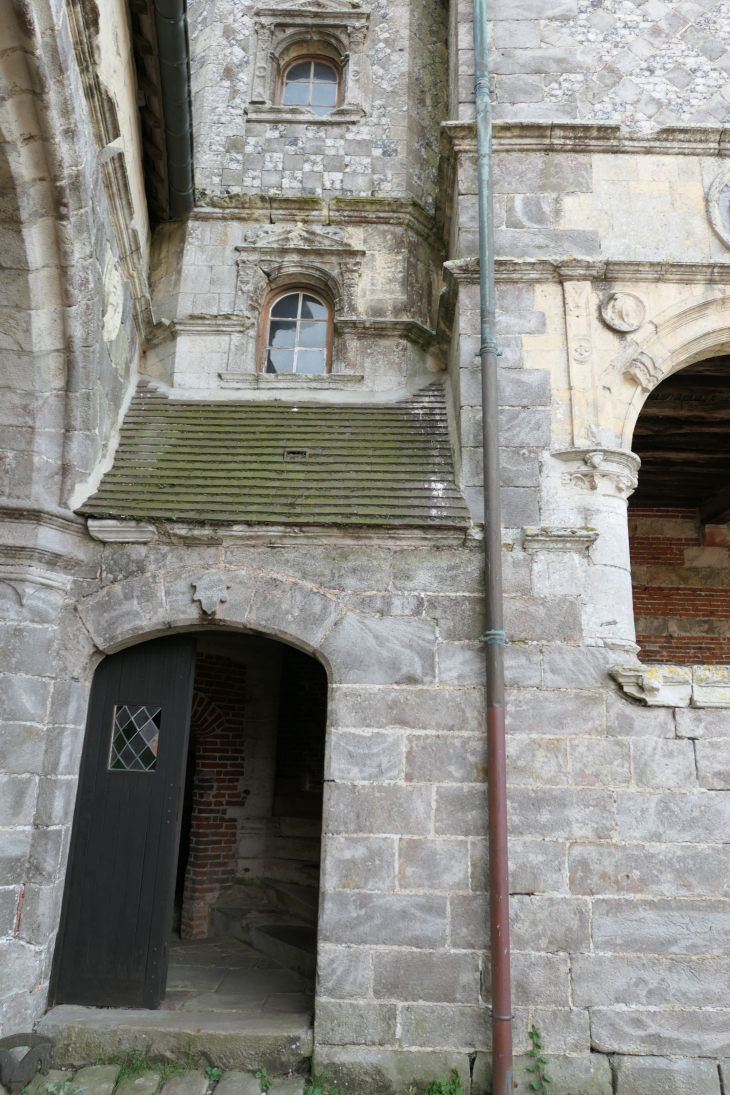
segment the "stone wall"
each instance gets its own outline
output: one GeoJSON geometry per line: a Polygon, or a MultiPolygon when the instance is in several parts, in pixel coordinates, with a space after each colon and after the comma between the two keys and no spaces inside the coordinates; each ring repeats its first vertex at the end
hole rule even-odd
{"type": "MultiPolygon", "coordinates": [[[[596,6],[581,0],[523,0],[517,5],[499,1],[491,6],[490,64],[495,96],[495,118],[512,120],[609,121],[647,132],[660,126],[686,124],[714,126],[728,122],[730,93],[727,80],[730,42],[722,3],[711,0],[690,7],[682,2],[619,3],[607,0],[596,6]]],[[[473,60],[471,32],[471,6],[467,0],[459,0],[459,118],[473,117],[473,60]]]]}

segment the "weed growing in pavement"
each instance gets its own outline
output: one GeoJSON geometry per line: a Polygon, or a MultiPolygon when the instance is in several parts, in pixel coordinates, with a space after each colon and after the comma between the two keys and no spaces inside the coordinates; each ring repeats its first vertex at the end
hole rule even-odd
{"type": "Polygon", "coordinates": [[[207,1067],[204,1071],[205,1078],[210,1082],[216,1082],[220,1080],[223,1074],[223,1069],[216,1067],[207,1067]]]}
{"type": "Polygon", "coordinates": [[[456,1068],[452,1068],[448,1082],[445,1078],[440,1077],[429,1082],[425,1090],[425,1095],[463,1095],[459,1070],[456,1068]]]}
{"type": "Polygon", "coordinates": [[[256,1077],[259,1081],[259,1091],[264,1095],[267,1093],[272,1085],[272,1079],[269,1075],[265,1067],[263,1067],[255,1073],[256,1077]]]}

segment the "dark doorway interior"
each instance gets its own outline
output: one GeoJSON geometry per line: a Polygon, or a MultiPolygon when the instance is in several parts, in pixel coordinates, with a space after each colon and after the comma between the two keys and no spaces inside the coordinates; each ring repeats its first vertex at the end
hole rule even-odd
{"type": "Polygon", "coordinates": [[[730,434],[730,354],[697,362],[662,381],[648,396],[636,424],[632,447],[642,460],[637,491],[629,498],[629,529],[636,628],[642,661],[670,663],[730,663],[730,434]]]}
{"type": "Polygon", "coordinates": [[[191,720],[191,746],[186,783],[187,792],[177,877],[177,897],[166,1007],[234,1006],[246,1007],[267,988],[290,1009],[303,1009],[312,991],[315,968],[327,691],[326,671],[314,658],[283,644],[255,635],[199,634],[191,720]],[[195,973],[188,960],[194,957],[198,965],[206,954],[207,974],[195,973]],[[227,964],[244,960],[246,969],[228,977],[227,964]]]}

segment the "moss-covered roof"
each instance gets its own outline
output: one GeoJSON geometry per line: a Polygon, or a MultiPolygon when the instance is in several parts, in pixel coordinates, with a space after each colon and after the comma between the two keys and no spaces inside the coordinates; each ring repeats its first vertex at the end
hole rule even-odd
{"type": "Polygon", "coordinates": [[[468,524],[468,509],[454,482],[442,384],[434,382],[410,399],[395,404],[359,405],[265,402],[174,402],[142,381],[125,419],[114,465],[104,477],[97,492],[77,511],[85,516],[210,522],[459,527],[468,524]]]}

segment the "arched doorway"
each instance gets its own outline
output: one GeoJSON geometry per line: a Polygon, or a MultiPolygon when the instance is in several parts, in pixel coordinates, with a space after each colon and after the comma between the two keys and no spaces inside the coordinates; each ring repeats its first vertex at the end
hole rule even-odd
{"type": "Polygon", "coordinates": [[[314,658],[277,640],[216,629],[177,635],[140,644],[108,657],[97,669],[92,688],[61,927],[54,966],[53,1000],[58,1003],[213,1011],[271,1009],[273,997],[288,1012],[310,1010],[315,969],[327,690],[326,670],[314,658]]]}
{"type": "Polygon", "coordinates": [[[730,663],[730,415],[730,356],[724,355],[697,362],[668,377],[650,393],[638,418],[632,447],[641,459],[638,488],[629,500],[629,528],[636,631],[642,661],[672,663],[730,663]]]}

